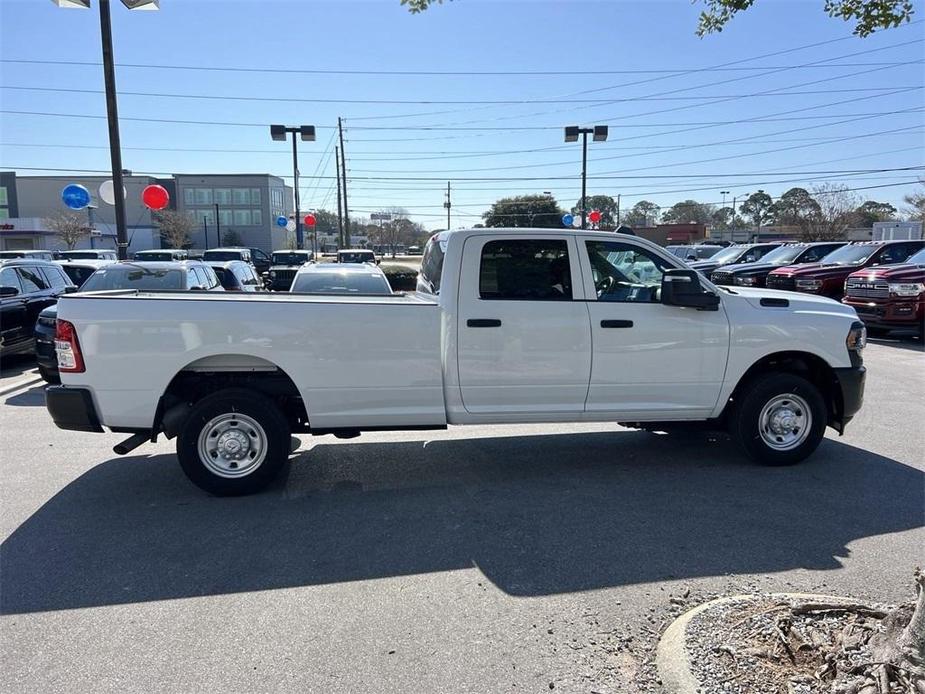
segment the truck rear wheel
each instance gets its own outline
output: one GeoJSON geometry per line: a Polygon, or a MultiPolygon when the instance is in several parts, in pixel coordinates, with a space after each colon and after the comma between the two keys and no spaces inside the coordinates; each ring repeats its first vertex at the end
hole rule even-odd
{"type": "Polygon", "coordinates": [[[279,409],[270,399],[255,391],[239,388],[229,388],[207,395],[193,406],[177,437],[177,455],[182,469],[191,481],[205,491],[220,496],[246,495],[260,491],[276,478],[286,464],[290,450],[290,431],[287,421],[279,409]]]}
{"type": "Polygon", "coordinates": [[[770,373],[756,378],[743,386],[741,398],[733,410],[730,425],[731,434],[748,455],[760,463],[773,466],[791,465],[803,460],[815,451],[823,437],[827,419],[826,404],[818,388],[804,378],[790,373],[770,373]]]}

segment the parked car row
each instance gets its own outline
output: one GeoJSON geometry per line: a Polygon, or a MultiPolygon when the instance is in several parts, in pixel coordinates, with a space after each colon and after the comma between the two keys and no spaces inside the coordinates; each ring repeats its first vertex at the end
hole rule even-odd
{"type": "Polygon", "coordinates": [[[690,265],[705,275],[710,263],[737,256],[743,260],[721,263],[709,273],[711,281],[716,285],[757,287],[813,294],[841,301],[853,308],[872,331],[909,328],[925,333],[925,240],[897,240],[888,241],[789,243],[780,245],[759,258],[754,251],[756,244],[729,247],[706,262],[695,262],[690,265]]]}

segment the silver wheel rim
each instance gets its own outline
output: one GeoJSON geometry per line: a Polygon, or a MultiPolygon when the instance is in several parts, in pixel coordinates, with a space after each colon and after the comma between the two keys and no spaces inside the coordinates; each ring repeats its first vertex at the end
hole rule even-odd
{"type": "Polygon", "coordinates": [[[224,478],[240,478],[253,473],[264,461],[267,451],[267,437],[261,425],[253,418],[241,413],[227,413],[218,416],[207,422],[201,431],[198,440],[198,451],[201,462],[211,473],[224,478]]]}
{"type": "Polygon", "coordinates": [[[758,426],[761,438],[768,447],[778,451],[787,451],[796,448],[807,439],[812,425],[812,415],[808,403],[800,396],[790,393],[786,393],[774,397],[765,405],[760,414],[758,426]]]}

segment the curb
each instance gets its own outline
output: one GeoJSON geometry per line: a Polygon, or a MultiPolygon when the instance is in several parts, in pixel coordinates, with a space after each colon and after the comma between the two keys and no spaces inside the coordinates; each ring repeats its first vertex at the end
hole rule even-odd
{"type": "MultiPolygon", "coordinates": [[[[710,600],[682,614],[671,623],[661,636],[657,646],[655,661],[659,677],[662,683],[662,690],[667,694],[704,694],[703,684],[693,674],[690,660],[686,645],[686,633],[688,624],[702,612],[713,606],[757,598],[758,594],[741,594],[710,600]]],[[[770,597],[786,599],[819,599],[831,601],[851,601],[847,597],[810,593],[770,593],[770,597]]]]}
{"type": "Polygon", "coordinates": [[[36,374],[7,385],[0,386],[0,396],[5,396],[22,389],[36,384],[43,383],[43,379],[37,374],[36,374]]]}

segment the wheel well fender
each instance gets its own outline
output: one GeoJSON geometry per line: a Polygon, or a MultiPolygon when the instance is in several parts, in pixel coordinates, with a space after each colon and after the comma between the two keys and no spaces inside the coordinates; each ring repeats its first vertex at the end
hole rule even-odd
{"type": "Polygon", "coordinates": [[[838,427],[844,408],[841,390],[833,368],[822,358],[812,353],[801,351],[783,351],[766,355],[750,366],[737,383],[726,403],[720,418],[725,419],[733,405],[752,381],[760,375],[777,372],[791,373],[802,377],[814,384],[820,391],[827,407],[828,424],[838,427]]]}
{"type": "Polygon", "coordinates": [[[168,438],[175,436],[193,405],[207,395],[228,388],[242,388],[256,391],[271,399],[281,410],[289,422],[292,431],[307,431],[309,422],[306,407],[295,383],[286,371],[268,360],[253,356],[241,355],[214,355],[191,362],[178,371],[171,380],[159,400],[155,415],[153,433],[163,431],[168,438]]]}

